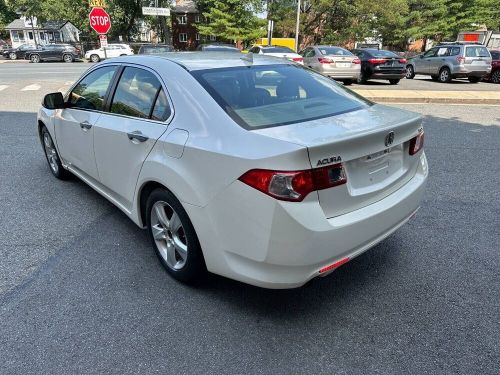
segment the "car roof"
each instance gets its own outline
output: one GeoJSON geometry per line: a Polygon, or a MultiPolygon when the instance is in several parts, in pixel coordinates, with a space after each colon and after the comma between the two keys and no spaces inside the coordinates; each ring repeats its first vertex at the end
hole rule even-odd
{"type": "MultiPolygon", "coordinates": [[[[283,59],[268,56],[253,54],[251,56],[243,54],[229,54],[225,52],[203,52],[170,52],[154,55],[138,55],[122,57],[123,61],[132,62],[145,65],[147,66],[152,58],[156,62],[160,59],[168,60],[177,63],[189,71],[221,68],[242,67],[252,65],[256,66],[263,65],[293,65],[293,63],[283,59]]],[[[112,61],[118,61],[117,57],[112,61]]]]}

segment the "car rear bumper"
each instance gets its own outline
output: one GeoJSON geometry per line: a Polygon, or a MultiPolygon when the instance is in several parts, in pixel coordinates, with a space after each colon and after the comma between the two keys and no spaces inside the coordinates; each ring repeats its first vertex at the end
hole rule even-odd
{"type": "Polygon", "coordinates": [[[316,194],[312,193],[301,203],[285,202],[275,200],[238,181],[229,186],[219,197],[203,208],[187,205],[186,209],[193,222],[202,246],[207,267],[209,271],[254,285],[267,288],[288,288],[299,287],[311,279],[328,273],[319,274],[321,269],[347,257],[352,259],[375,245],[391,234],[412,217],[418,209],[423,195],[428,173],[427,160],[422,152],[416,174],[409,182],[395,192],[377,202],[346,214],[331,218],[326,217],[320,205],[316,194]]]}
{"type": "Polygon", "coordinates": [[[402,72],[375,72],[371,74],[369,78],[372,79],[401,79],[405,78],[406,74],[405,70],[402,72]]]}

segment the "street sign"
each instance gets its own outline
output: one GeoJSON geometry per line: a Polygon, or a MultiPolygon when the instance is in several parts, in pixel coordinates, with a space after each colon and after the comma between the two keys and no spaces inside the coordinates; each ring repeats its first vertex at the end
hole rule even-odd
{"type": "Polygon", "coordinates": [[[167,16],[170,16],[170,9],[166,8],[150,7],[142,7],[142,14],[145,15],[167,16]]]}
{"type": "Polygon", "coordinates": [[[100,34],[99,37],[100,42],[100,46],[103,48],[108,46],[107,36],[104,34],[100,34]]]}
{"type": "Polygon", "coordinates": [[[105,0],[89,0],[89,7],[93,8],[95,7],[104,8],[106,7],[106,3],[105,0]]]}
{"type": "Polygon", "coordinates": [[[89,14],[90,25],[97,33],[102,34],[106,34],[111,27],[111,22],[109,14],[105,10],[101,8],[93,8],[89,14]]]}

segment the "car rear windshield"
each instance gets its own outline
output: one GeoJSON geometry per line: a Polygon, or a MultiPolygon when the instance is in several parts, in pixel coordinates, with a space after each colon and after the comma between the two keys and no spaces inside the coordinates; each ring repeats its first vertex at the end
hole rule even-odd
{"type": "Polygon", "coordinates": [[[267,53],[294,53],[294,51],[289,48],[285,47],[266,47],[268,48],[263,48],[262,50],[264,54],[267,53]]]}
{"type": "Polygon", "coordinates": [[[373,51],[369,51],[369,54],[375,57],[399,57],[398,55],[390,51],[382,50],[371,50],[373,51]]]}
{"type": "Polygon", "coordinates": [[[142,49],[142,53],[147,54],[159,54],[172,51],[172,48],[171,48],[167,46],[144,46],[142,49]]]}
{"type": "Polygon", "coordinates": [[[351,52],[339,47],[319,47],[319,49],[322,55],[338,55],[349,56],[353,56],[353,54],[351,52]]]}
{"type": "Polygon", "coordinates": [[[332,116],[365,108],[372,104],[351,91],[342,87],[334,81],[310,70],[297,65],[276,64],[272,65],[211,69],[190,72],[233,120],[246,129],[255,129],[279,126],[308,121],[332,116]]]}
{"type": "Polygon", "coordinates": [[[205,46],[204,48],[203,46],[203,51],[218,52],[240,52],[238,48],[231,46],[205,46]]]}
{"type": "Polygon", "coordinates": [[[480,46],[467,46],[466,49],[465,53],[466,57],[490,57],[490,55],[486,47],[480,46]]]}

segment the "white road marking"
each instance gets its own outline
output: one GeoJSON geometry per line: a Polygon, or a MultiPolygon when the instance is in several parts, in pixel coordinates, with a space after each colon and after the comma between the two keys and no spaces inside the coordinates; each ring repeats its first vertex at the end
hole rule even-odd
{"type": "Polygon", "coordinates": [[[42,87],[38,84],[32,84],[27,86],[20,90],[23,91],[36,91],[40,89],[42,87]]]}
{"type": "Polygon", "coordinates": [[[10,86],[6,85],[0,85],[0,91],[2,91],[10,86]]]}

